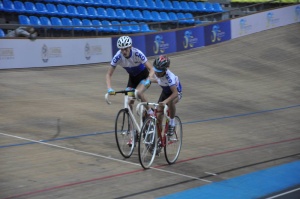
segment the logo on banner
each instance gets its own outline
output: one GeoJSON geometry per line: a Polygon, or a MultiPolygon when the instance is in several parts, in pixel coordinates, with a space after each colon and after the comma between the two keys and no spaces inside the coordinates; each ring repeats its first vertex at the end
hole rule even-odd
{"type": "Polygon", "coordinates": [[[0,60],[10,60],[14,59],[14,49],[12,48],[0,48],[0,60]]]}
{"type": "Polygon", "coordinates": [[[192,48],[193,48],[196,43],[198,42],[198,38],[194,38],[193,34],[192,36],[192,31],[188,30],[186,32],[185,30],[183,41],[183,46],[185,49],[189,47],[192,48]]]}
{"type": "Polygon", "coordinates": [[[252,25],[248,25],[248,24],[246,19],[241,19],[239,23],[240,25],[240,30],[239,34],[241,35],[246,34],[252,29],[252,25]]]}
{"type": "Polygon", "coordinates": [[[45,43],[42,47],[41,52],[41,56],[44,63],[47,63],[50,58],[55,58],[62,57],[62,55],[61,48],[59,47],[52,47],[48,48],[48,47],[45,43]]]}
{"type": "Polygon", "coordinates": [[[96,45],[92,46],[91,47],[89,43],[86,43],[84,50],[84,52],[86,60],[90,60],[91,56],[94,55],[98,55],[102,54],[102,46],[100,45],[96,45]]]}
{"type": "Polygon", "coordinates": [[[225,32],[223,32],[220,30],[220,26],[218,25],[214,25],[212,26],[211,37],[211,41],[212,43],[216,42],[221,41],[224,36],[225,36],[225,32]]]}
{"type": "Polygon", "coordinates": [[[279,22],[279,18],[276,18],[274,13],[272,12],[268,12],[266,18],[267,16],[267,28],[273,27],[277,25],[279,22]]]}
{"type": "Polygon", "coordinates": [[[300,6],[297,6],[295,9],[295,21],[299,21],[300,19],[300,6]]]}
{"type": "Polygon", "coordinates": [[[162,53],[166,52],[164,51],[169,48],[169,44],[164,42],[163,37],[162,35],[156,35],[155,38],[154,42],[153,49],[154,54],[162,53]]]}

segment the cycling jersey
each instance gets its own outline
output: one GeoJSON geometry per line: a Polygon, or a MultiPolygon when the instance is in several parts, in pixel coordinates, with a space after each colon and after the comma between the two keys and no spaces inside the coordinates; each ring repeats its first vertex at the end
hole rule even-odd
{"type": "Polygon", "coordinates": [[[131,49],[130,56],[129,58],[125,58],[122,54],[120,49],[114,56],[111,62],[111,66],[115,68],[118,64],[119,65],[125,69],[131,76],[136,76],[143,71],[146,67],[144,64],[148,61],[147,58],[139,49],[132,47],[131,49]]]}
{"type": "Polygon", "coordinates": [[[157,77],[155,74],[155,77],[158,83],[162,88],[163,89],[163,93],[167,94],[171,94],[172,92],[170,88],[171,86],[176,85],[177,89],[177,90],[180,94],[182,91],[181,83],[180,82],[178,76],[177,76],[168,69],[167,68],[166,74],[162,77],[157,77]]]}

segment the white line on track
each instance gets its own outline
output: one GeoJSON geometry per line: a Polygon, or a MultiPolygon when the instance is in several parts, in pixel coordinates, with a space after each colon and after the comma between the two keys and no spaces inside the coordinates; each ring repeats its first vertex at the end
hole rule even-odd
{"type": "Polygon", "coordinates": [[[298,189],[291,190],[277,195],[271,197],[265,198],[268,199],[273,199],[287,194],[300,190],[300,188],[296,188],[298,189]]]}
{"type": "MultiPolygon", "coordinates": [[[[97,154],[79,150],[66,147],[52,144],[41,141],[34,140],[18,136],[6,134],[0,132],[0,135],[2,135],[19,139],[33,142],[45,145],[58,148],[76,152],[85,154],[111,160],[115,161],[129,164],[140,167],[140,164],[130,162],[122,160],[97,154]]],[[[160,169],[151,167],[151,169],[167,173],[184,177],[201,181],[209,183],[213,182],[208,180],[207,180],[196,177],[183,174],[165,170],[160,169]]]]}

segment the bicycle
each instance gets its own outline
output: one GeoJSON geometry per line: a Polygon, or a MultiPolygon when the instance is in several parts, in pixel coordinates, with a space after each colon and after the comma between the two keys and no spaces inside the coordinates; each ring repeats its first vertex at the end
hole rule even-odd
{"type": "MultiPolygon", "coordinates": [[[[144,112],[144,108],[143,107],[139,107],[139,109],[136,109],[137,113],[139,117],[139,124],[135,117],[131,109],[130,108],[128,103],[130,99],[135,99],[135,97],[131,97],[127,94],[132,92],[133,94],[134,90],[129,91],[125,90],[120,90],[122,91],[116,91],[115,94],[124,94],[124,106],[117,114],[115,121],[115,137],[118,149],[123,157],[125,158],[129,158],[132,154],[136,145],[137,139],[138,141],[138,136],[141,129],[143,123],[143,119],[142,114],[144,112]]],[[[107,92],[105,95],[105,99],[108,104],[112,104],[111,103],[108,98],[109,94],[107,92]]],[[[137,96],[137,90],[135,90],[135,95],[133,96],[137,96]]]]}
{"type": "Polygon", "coordinates": [[[169,106],[165,105],[164,110],[164,115],[166,119],[165,126],[163,134],[162,133],[162,129],[158,122],[157,115],[158,111],[157,109],[159,105],[158,103],[141,102],[137,106],[137,108],[142,105],[149,105],[154,106],[154,115],[149,117],[145,119],[144,123],[141,129],[138,144],[138,153],[139,159],[141,166],[145,169],[150,168],[154,160],[156,155],[160,153],[162,148],[164,148],[164,152],[166,161],[170,164],[175,163],[179,156],[180,150],[181,150],[183,133],[182,128],[182,123],[179,117],[175,115],[176,125],[175,131],[172,136],[168,136],[167,134],[169,126],[169,119],[170,121],[168,107],[169,106]]]}

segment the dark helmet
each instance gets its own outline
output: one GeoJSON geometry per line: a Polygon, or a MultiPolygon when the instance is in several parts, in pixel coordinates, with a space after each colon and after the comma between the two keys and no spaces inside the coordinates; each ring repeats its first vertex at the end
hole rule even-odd
{"type": "Polygon", "coordinates": [[[166,71],[170,64],[170,60],[167,56],[163,55],[161,55],[155,59],[153,63],[155,73],[156,72],[162,72],[166,71]]]}

